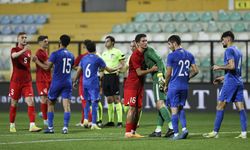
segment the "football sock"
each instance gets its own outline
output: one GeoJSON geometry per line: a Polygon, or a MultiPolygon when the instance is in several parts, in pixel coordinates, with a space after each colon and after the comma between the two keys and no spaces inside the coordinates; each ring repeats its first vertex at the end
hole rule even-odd
{"type": "Polygon", "coordinates": [[[239,111],[240,116],[240,120],[242,132],[247,131],[247,117],[245,109],[239,111]]]}
{"type": "Polygon", "coordinates": [[[28,114],[30,122],[35,122],[35,107],[33,106],[28,106],[28,114]]]}
{"type": "Polygon", "coordinates": [[[139,118],[137,124],[138,125],[141,119],[142,114],[142,110],[141,109],[139,116],[139,118]]]}
{"type": "Polygon", "coordinates": [[[172,114],[172,119],[173,129],[175,134],[178,134],[179,130],[178,129],[178,114],[172,114]]]}
{"type": "Polygon", "coordinates": [[[126,106],[126,105],[123,106],[124,110],[124,112],[126,115],[129,109],[129,105],[126,106]]]}
{"type": "Polygon", "coordinates": [[[91,122],[92,122],[92,107],[91,105],[89,110],[88,117],[88,121],[91,122]]]}
{"type": "Polygon", "coordinates": [[[121,103],[120,102],[116,104],[116,107],[117,119],[118,122],[122,122],[123,116],[123,112],[121,103]]]}
{"type": "Polygon", "coordinates": [[[47,109],[48,107],[46,103],[41,103],[40,106],[42,114],[42,116],[43,120],[47,120],[47,109]]]}
{"type": "Polygon", "coordinates": [[[101,102],[99,100],[98,105],[98,110],[97,117],[97,121],[102,121],[103,115],[103,107],[101,102]]]}
{"type": "Polygon", "coordinates": [[[84,119],[84,110],[86,106],[86,100],[81,100],[82,105],[82,109],[81,113],[82,111],[81,123],[83,123],[84,119]]]}
{"type": "Polygon", "coordinates": [[[108,118],[109,122],[114,122],[114,103],[110,103],[112,104],[108,104],[108,118]]]}
{"type": "Polygon", "coordinates": [[[88,120],[88,116],[90,109],[91,101],[87,100],[86,101],[86,106],[84,110],[84,119],[88,120]]]}
{"type": "Polygon", "coordinates": [[[162,126],[157,126],[155,130],[155,132],[161,132],[162,126]]]}
{"type": "Polygon", "coordinates": [[[94,101],[93,103],[92,101],[92,123],[95,124],[96,124],[97,120],[97,113],[98,105],[98,101],[94,101]]]}
{"type": "Polygon", "coordinates": [[[68,127],[68,126],[70,119],[70,112],[64,112],[64,127],[68,127]]]}
{"type": "Polygon", "coordinates": [[[172,122],[169,122],[168,125],[169,129],[173,129],[173,127],[172,122]]]}
{"type": "Polygon", "coordinates": [[[9,118],[10,122],[10,123],[14,123],[15,122],[16,112],[17,107],[10,106],[9,118]]]}
{"type": "Polygon", "coordinates": [[[164,120],[161,115],[159,111],[158,110],[157,121],[157,126],[163,126],[164,122],[164,120]]]}
{"type": "Polygon", "coordinates": [[[214,130],[215,132],[219,132],[220,127],[224,116],[224,110],[217,110],[216,114],[216,118],[214,124],[214,130]]]}
{"type": "Polygon", "coordinates": [[[53,127],[53,126],[54,112],[49,112],[47,113],[48,117],[48,127],[53,127]]]}
{"type": "Polygon", "coordinates": [[[169,110],[165,107],[161,107],[163,108],[159,108],[161,109],[159,110],[163,119],[168,123],[171,121],[171,118],[169,110]]]}
{"type": "Polygon", "coordinates": [[[126,132],[131,132],[132,129],[133,131],[133,124],[131,123],[126,123],[126,132]]]}
{"type": "Polygon", "coordinates": [[[182,127],[182,128],[186,128],[186,118],[184,109],[181,109],[179,112],[179,116],[182,127]]]}

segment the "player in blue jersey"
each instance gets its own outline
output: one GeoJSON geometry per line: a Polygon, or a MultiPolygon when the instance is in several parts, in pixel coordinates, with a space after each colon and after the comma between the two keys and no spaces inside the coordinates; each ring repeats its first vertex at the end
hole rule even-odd
{"type": "Polygon", "coordinates": [[[54,67],[52,80],[48,94],[48,114],[47,112],[48,118],[48,127],[49,128],[45,129],[44,133],[54,133],[54,128],[53,124],[54,116],[54,106],[58,97],[61,95],[64,109],[64,126],[62,130],[63,135],[68,133],[68,126],[70,118],[70,101],[72,94],[72,86],[71,73],[72,67],[74,63],[74,57],[73,55],[67,48],[70,42],[70,37],[67,35],[63,35],[60,37],[59,46],[59,50],[56,51],[52,53],[48,61],[47,68],[50,69],[53,65],[54,67]]]}
{"type": "Polygon", "coordinates": [[[172,51],[173,52],[169,54],[167,58],[167,65],[166,63],[167,69],[165,85],[165,89],[167,92],[168,102],[167,102],[170,106],[172,114],[172,121],[174,133],[173,140],[184,139],[188,136],[188,131],[186,127],[186,123],[185,112],[183,108],[185,104],[188,94],[188,83],[191,78],[198,74],[198,69],[195,63],[195,60],[193,55],[189,52],[181,47],[181,40],[179,36],[177,35],[173,35],[169,37],[168,42],[169,47],[172,51]],[[182,132],[183,133],[179,134],[178,127],[178,120],[180,119],[182,126],[182,132]]]}
{"type": "Polygon", "coordinates": [[[94,42],[91,41],[86,44],[86,47],[89,53],[83,58],[82,58],[79,66],[77,70],[76,76],[75,76],[73,82],[75,86],[75,83],[79,77],[81,72],[82,72],[83,76],[83,83],[79,84],[83,84],[84,94],[84,98],[86,101],[86,106],[84,110],[84,120],[88,120],[88,115],[91,104],[92,106],[92,124],[91,129],[101,129],[96,125],[97,115],[98,103],[100,99],[100,88],[98,75],[97,73],[99,69],[103,69],[109,72],[113,72],[119,69],[120,68],[114,69],[108,68],[103,60],[103,59],[96,55],[96,46],[94,42]]]}
{"type": "Polygon", "coordinates": [[[213,71],[225,70],[225,75],[220,77],[217,77],[212,83],[217,84],[223,81],[224,81],[218,100],[216,110],[217,110],[214,125],[214,129],[212,132],[203,134],[204,137],[209,138],[218,138],[218,134],[223,118],[224,114],[224,110],[228,102],[233,102],[237,108],[239,112],[240,118],[241,127],[242,131],[240,135],[234,138],[243,138],[243,139],[247,138],[247,118],[245,109],[244,105],[243,92],[244,87],[241,75],[242,63],[242,54],[240,50],[235,46],[233,46],[234,36],[234,34],[230,31],[228,31],[223,33],[221,39],[223,47],[227,49],[225,50],[224,55],[224,65],[222,66],[215,65],[212,67],[213,71]]]}

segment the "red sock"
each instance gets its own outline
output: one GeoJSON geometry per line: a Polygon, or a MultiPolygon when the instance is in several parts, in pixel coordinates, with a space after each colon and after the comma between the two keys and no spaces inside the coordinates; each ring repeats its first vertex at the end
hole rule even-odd
{"type": "Polygon", "coordinates": [[[126,123],[126,132],[131,132],[132,129],[133,131],[133,123],[126,123]]]}
{"type": "Polygon", "coordinates": [[[132,126],[132,130],[135,131],[136,131],[137,125],[138,124],[133,124],[132,126]]]}
{"type": "Polygon", "coordinates": [[[35,107],[33,106],[28,106],[28,114],[30,121],[31,122],[35,122],[35,107]]]}
{"type": "Polygon", "coordinates": [[[84,121],[84,109],[86,106],[86,101],[85,100],[81,100],[82,106],[82,112],[81,123],[85,122],[84,121]]]}
{"type": "Polygon", "coordinates": [[[92,122],[92,111],[91,108],[88,114],[88,121],[91,122],[92,122]]]}
{"type": "Polygon", "coordinates": [[[42,116],[44,120],[47,120],[47,109],[48,107],[46,103],[44,104],[45,103],[41,103],[40,108],[41,108],[42,116]]]}
{"type": "Polygon", "coordinates": [[[11,106],[10,107],[9,117],[10,123],[14,123],[15,121],[16,113],[16,109],[18,108],[11,106]]]}

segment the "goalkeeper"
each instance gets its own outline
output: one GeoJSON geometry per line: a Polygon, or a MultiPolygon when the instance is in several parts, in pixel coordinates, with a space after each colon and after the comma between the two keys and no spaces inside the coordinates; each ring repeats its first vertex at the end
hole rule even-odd
{"type": "Polygon", "coordinates": [[[174,134],[171,119],[171,115],[168,109],[165,104],[166,98],[166,94],[163,89],[165,80],[166,69],[164,63],[162,59],[156,52],[157,51],[150,47],[147,47],[144,52],[144,60],[147,67],[148,68],[150,68],[154,66],[155,64],[158,68],[158,72],[153,72],[152,74],[153,84],[153,88],[154,98],[156,102],[156,106],[158,111],[157,118],[157,125],[155,131],[148,136],[151,137],[161,137],[161,130],[164,122],[165,120],[168,124],[169,129],[165,135],[165,137],[169,137],[174,134]]]}

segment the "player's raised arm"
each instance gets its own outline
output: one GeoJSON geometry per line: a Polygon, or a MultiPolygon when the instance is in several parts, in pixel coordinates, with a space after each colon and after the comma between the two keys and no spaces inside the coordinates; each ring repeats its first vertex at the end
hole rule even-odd
{"type": "MultiPolygon", "coordinates": [[[[27,44],[28,45],[25,45],[23,49],[21,51],[17,52],[13,52],[11,55],[12,58],[14,59],[18,57],[24,53],[26,51],[31,49],[31,46],[27,44]]],[[[27,38],[27,37],[26,36],[26,38],[27,38]]]]}

